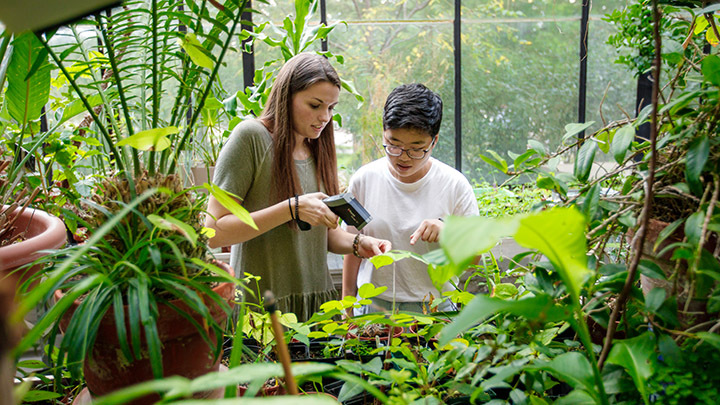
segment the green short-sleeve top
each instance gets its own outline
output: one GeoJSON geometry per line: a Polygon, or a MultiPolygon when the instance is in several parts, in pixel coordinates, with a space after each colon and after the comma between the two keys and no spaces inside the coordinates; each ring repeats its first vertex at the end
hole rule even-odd
{"type": "MultiPolygon", "coordinates": [[[[248,241],[232,246],[231,264],[239,274],[246,272],[260,277],[258,293],[262,294],[269,288],[278,300],[278,307],[283,313],[294,312],[300,321],[306,320],[326,301],[337,298],[337,292],[333,286],[327,265],[327,227],[315,226],[308,231],[301,231],[284,224],[248,241]]],[[[251,212],[265,208],[275,203],[272,176],[273,147],[271,134],[259,120],[246,120],[235,127],[221,151],[216,164],[213,182],[222,189],[240,197],[245,208],[251,212]]],[[[305,160],[295,160],[296,168],[304,194],[324,190],[317,184],[315,163],[312,157],[305,160]]],[[[248,285],[255,291],[257,286],[248,285]]]]}

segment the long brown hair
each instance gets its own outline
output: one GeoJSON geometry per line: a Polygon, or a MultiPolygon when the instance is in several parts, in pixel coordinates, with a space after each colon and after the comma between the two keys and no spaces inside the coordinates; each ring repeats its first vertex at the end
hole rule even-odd
{"type": "MultiPolygon", "coordinates": [[[[292,110],[292,96],[318,82],[326,81],[341,89],[341,84],[338,74],[325,57],[314,53],[301,53],[288,60],[280,70],[271,90],[264,110],[260,118],[272,133],[274,145],[273,179],[277,202],[303,193],[295,167],[293,153],[296,143],[293,129],[292,110]]],[[[316,176],[319,186],[323,184],[325,193],[329,195],[337,194],[339,189],[338,182],[333,123],[332,121],[327,124],[318,138],[306,140],[316,165],[316,176]]]]}

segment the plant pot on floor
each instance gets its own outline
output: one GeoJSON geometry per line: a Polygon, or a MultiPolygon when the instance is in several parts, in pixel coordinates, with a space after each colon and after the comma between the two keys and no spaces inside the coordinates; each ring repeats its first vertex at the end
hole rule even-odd
{"type": "MultiPolygon", "coordinates": [[[[83,370],[88,389],[93,396],[101,396],[125,387],[153,379],[153,375],[147,353],[144,332],[142,336],[143,355],[141,359],[131,361],[123,355],[119,342],[112,307],[101,320],[95,342],[83,365],[83,370]]],[[[160,304],[158,310],[157,328],[162,344],[162,360],[164,377],[177,375],[190,379],[219,370],[221,357],[214,357],[212,348],[192,323],[168,305],[160,304]]],[[[234,292],[234,283],[226,282],[214,287],[213,291],[230,303],[234,292]]],[[[204,323],[202,318],[195,313],[181,300],[174,300],[169,303],[187,314],[192,314],[195,321],[200,325],[204,323]]],[[[216,304],[208,299],[210,310],[214,319],[221,325],[228,315],[216,304]]],[[[77,299],[61,321],[61,329],[64,331],[72,314],[80,303],[77,299]]],[[[138,398],[133,404],[151,404],[157,402],[159,396],[138,398]]],[[[233,269],[224,263],[215,263],[233,276],[233,269]]],[[[214,331],[209,328],[208,333],[211,342],[216,339],[214,331]]],[[[55,300],[62,298],[62,291],[55,291],[55,300]]],[[[208,396],[213,393],[199,393],[196,397],[208,396]]],[[[130,329],[126,322],[126,330],[130,329]]]]}
{"type": "MultiPolygon", "coordinates": [[[[38,209],[26,208],[17,219],[14,226],[15,230],[11,234],[8,241],[18,238],[22,234],[22,239],[17,242],[11,242],[6,246],[0,247],[0,280],[4,283],[16,283],[16,289],[25,281],[39,270],[38,265],[19,271],[18,269],[46,255],[44,251],[58,249],[67,242],[66,229],[62,221],[58,218],[38,209]]],[[[7,218],[14,216],[17,209],[7,214],[7,218]]],[[[1,212],[9,207],[3,206],[1,212]]]]}

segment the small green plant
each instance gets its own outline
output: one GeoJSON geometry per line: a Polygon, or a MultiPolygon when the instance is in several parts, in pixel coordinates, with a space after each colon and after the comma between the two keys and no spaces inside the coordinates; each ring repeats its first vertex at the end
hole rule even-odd
{"type": "Polygon", "coordinates": [[[551,194],[548,190],[544,190],[528,184],[513,186],[493,186],[488,183],[483,183],[476,186],[475,193],[479,209],[479,215],[485,217],[501,217],[530,212],[538,209],[542,207],[550,200],[551,194]]]}
{"type": "Polygon", "coordinates": [[[720,394],[720,378],[717,373],[713,372],[720,363],[720,354],[717,347],[707,343],[700,343],[695,340],[686,340],[681,349],[674,346],[674,351],[664,354],[658,362],[658,366],[653,375],[648,381],[650,386],[649,391],[659,403],[676,405],[692,403],[713,403],[720,394]]]}

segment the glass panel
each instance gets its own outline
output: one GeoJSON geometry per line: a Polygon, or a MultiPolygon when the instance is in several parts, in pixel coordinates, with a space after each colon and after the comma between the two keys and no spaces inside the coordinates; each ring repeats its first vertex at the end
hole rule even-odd
{"type": "MultiPolygon", "coordinates": [[[[626,66],[613,63],[618,55],[615,47],[606,43],[609,36],[616,33],[615,28],[605,21],[592,19],[590,23],[589,34],[589,45],[586,116],[587,121],[596,121],[596,124],[589,129],[593,131],[602,128],[607,123],[626,118],[625,112],[633,118],[635,114],[637,80],[626,66]],[[599,112],[602,107],[602,116],[599,112]]],[[[612,160],[611,155],[596,155],[599,160],[612,160]]]]}
{"type": "Polygon", "coordinates": [[[267,21],[271,21],[278,25],[282,25],[282,21],[286,16],[295,14],[295,0],[267,0],[267,4],[257,0],[253,1],[252,8],[258,12],[254,13],[252,18],[254,23],[259,24],[267,21]]]}
{"type": "Polygon", "coordinates": [[[474,22],[464,22],[463,27],[462,62],[463,108],[462,169],[470,180],[502,180],[502,176],[479,158],[479,154],[486,154],[488,149],[494,150],[510,162],[508,152],[519,154],[525,151],[528,139],[539,140],[554,149],[559,143],[566,123],[577,122],[579,21],[524,21],[514,23],[474,22]]]}
{"type": "Polygon", "coordinates": [[[485,20],[490,19],[500,20],[511,19],[540,18],[556,18],[580,16],[582,0],[518,0],[508,1],[486,0],[462,0],[463,7],[462,11],[463,19],[485,20]]]}
{"type": "Polygon", "coordinates": [[[408,0],[404,1],[398,0],[391,1],[383,0],[365,0],[361,1],[335,0],[326,0],[327,7],[328,21],[334,21],[343,20],[348,22],[357,21],[392,21],[425,20],[452,19],[454,15],[454,0],[438,0],[434,1],[422,0],[408,0]]]}
{"type": "Polygon", "coordinates": [[[330,51],[344,55],[345,65],[334,63],[342,79],[353,81],[356,88],[366,100],[361,104],[347,91],[342,91],[337,111],[342,115],[343,127],[338,134],[338,140],[353,138],[353,152],[344,154],[339,150],[339,166],[355,170],[362,164],[382,156],[382,112],[386,97],[393,88],[401,84],[419,82],[424,84],[441,95],[444,103],[443,121],[440,132],[441,138],[433,156],[454,166],[454,97],[452,23],[420,24],[409,24],[351,25],[338,27],[330,36],[330,51]],[[343,139],[342,131],[347,134],[343,139]]]}

